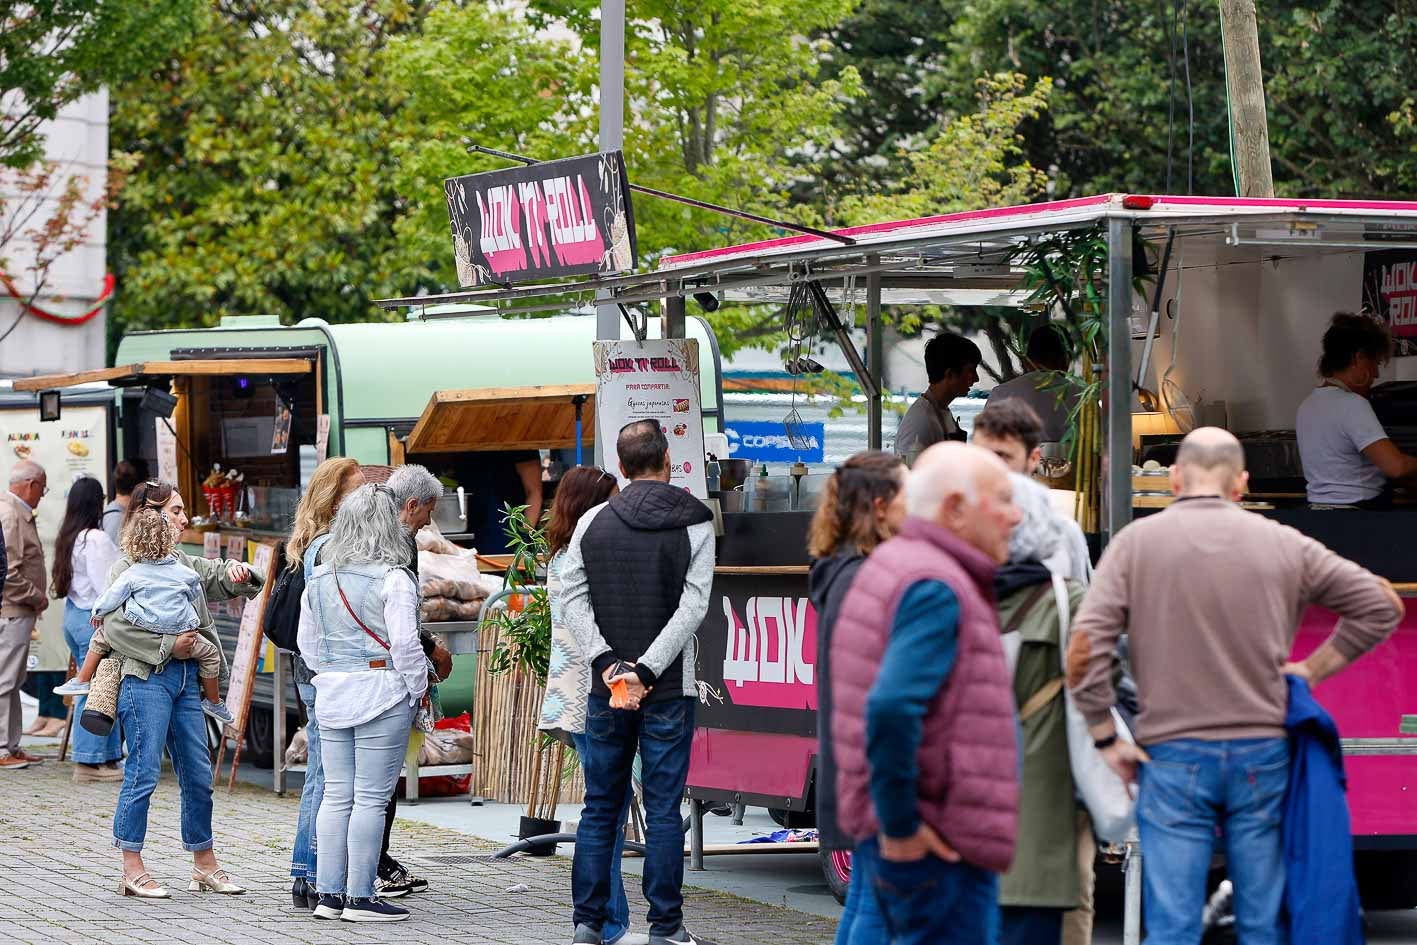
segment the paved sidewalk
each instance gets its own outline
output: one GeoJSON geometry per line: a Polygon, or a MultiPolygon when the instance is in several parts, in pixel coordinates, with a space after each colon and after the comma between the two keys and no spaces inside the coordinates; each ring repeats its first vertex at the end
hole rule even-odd
{"type": "MultiPolygon", "coordinates": [[[[287,872],[299,798],[282,798],[241,783],[231,795],[220,785],[215,793],[215,827],[219,860],[250,892],[239,898],[185,892],[191,860],[181,849],[178,825],[178,792],[168,768],[153,800],[147,839],[147,865],[175,897],[169,901],[145,902],[117,895],[121,866],[111,843],[111,819],[119,785],[71,783],[72,765],[51,761],[26,770],[0,772],[0,837],[4,837],[0,873],[0,941],[25,945],[76,942],[122,945],[164,942],[209,945],[263,945],[394,942],[406,945],[561,943],[569,941],[569,861],[561,857],[491,860],[492,844],[400,819],[394,833],[394,855],[433,883],[429,892],[400,900],[414,909],[413,919],[393,926],[362,926],[318,921],[291,909],[287,872]]],[[[815,945],[832,942],[835,922],[780,907],[771,907],[712,892],[686,888],[686,919],[694,933],[720,945],[815,945]]],[[[633,881],[629,891],[635,927],[644,930],[644,903],[633,881]]]]}

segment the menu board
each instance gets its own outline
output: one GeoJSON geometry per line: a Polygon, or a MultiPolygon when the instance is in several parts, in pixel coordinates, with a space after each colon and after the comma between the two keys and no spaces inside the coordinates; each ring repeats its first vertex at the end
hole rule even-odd
{"type": "MultiPolygon", "coordinates": [[[[37,402],[32,406],[0,408],[0,488],[5,488],[14,465],[25,458],[36,462],[46,470],[49,492],[36,508],[36,526],[45,551],[46,575],[50,572],[54,560],[53,545],[63,519],[70,487],[78,477],[90,476],[105,484],[110,461],[108,434],[109,407],[105,405],[78,406],[64,403],[59,421],[41,422],[37,402]]],[[[67,668],[69,655],[62,632],[63,601],[52,601],[39,620],[40,639],[30,645],[29,670],[61,671],[67,668]]]]}
{"type": "Polygon", "coordinates": [[[266,543],[252,543],[251,566],[267,579],[259,596],[252,600],[242,611],[237,641],[231,662],[229,685],[225,699],[236,720],[236,726],[227,726],[226,733],[233,738],[239,737],[244,728],[249,707],[254,676],[262,655],[262,643],[261,620],[266,600],[273,582],[272,568],[275,558],[275,545],[266,543]]]}
{"type": "Polygon", "coordinates": [[[706,501],[705,457],[701,402],[698,343],[692,339],[659,339],[642,341],[630,340],[593,342],[597,389],[595,410],[598,442],[605,445],[605,467],[625,484],[614,458],[614,445],[622,427],[635,420],[657,419],[669,442],[672,483],[706,501]]]}
{"type": "Polygon", "coordinates": [[[1394,354],[1399,357],[1417,355],[1417,252],[1408,248],[1370,252],[1364,254],[1363,293],[1363,308],[1388,324],[1394,340],[1394,354]]]}

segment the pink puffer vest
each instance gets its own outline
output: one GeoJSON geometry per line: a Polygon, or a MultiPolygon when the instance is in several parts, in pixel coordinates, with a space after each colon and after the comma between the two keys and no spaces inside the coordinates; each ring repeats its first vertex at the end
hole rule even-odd
{"type": "Polygon", "coordinates": [[[1013,693],[1001,647],[993,594],[994,565],[979,551],[940,527],[922,519],[909,519],[898,536],[878,547],[863,565],[843,603],[831,644],[832,734],[838,769],[838,815],[844,831],[860,840],[878,832],[878,822],[869,791],[865,718],[868,693],[878,674],[899,602],[908,588],[919,580],[938,580],[948,585],[959,599],[961,609],[955,662],[947,683],[932,701],[925,718],[918,757],[918,800],[921,817],[970,864],[1001,873],[1008,869],[1014,854],[1019,804],[1019,766],[1013,693]]]}

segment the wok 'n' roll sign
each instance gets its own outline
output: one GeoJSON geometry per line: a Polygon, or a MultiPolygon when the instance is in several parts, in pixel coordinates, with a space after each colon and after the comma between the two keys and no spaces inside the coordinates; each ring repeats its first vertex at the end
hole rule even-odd
{"type": "Polygon", "coordinates": [[[622,152],[615,151],[447,179],[445,185],[459,283],[465,287],[491,283],[510,283],[573,275],[623,273],[633,268],[636,255],[634,222],[622,152]]]}

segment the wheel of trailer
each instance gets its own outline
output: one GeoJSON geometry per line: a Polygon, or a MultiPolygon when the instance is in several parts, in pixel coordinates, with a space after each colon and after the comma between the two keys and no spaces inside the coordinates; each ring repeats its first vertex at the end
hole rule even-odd
{"type": "Polygon", "coordinates": [[[1366,850],[1355,853],[1355,869],[1362,906],[1366,910],[1404,910],[1417,907],[1417,851],[1403,850],[1366,850]]]}
{"type": "Polygon", "coordinates": [[[845,902],[850,881],[852,856],[851,851],[819,849],[819,858],[826,881],[833,895],[841,905],[845,902]]]}
{"type": "Polygon", "coordinates": [[[245,743],[242,749],[242,761],[263,769],[272,769],[274,762],[273,743],[274,739],[273,722],[273,711],[269,708],[252,705],[249,710],[245,734],[245,743]]]}
{"type": "Polygon", "coordinates": [[[772,820],[781,827],[788,829],[810,829],[816,826],[815,812],[811,810],[798,811],[778,808],[769,808],[768,812],[772,820]]]}

